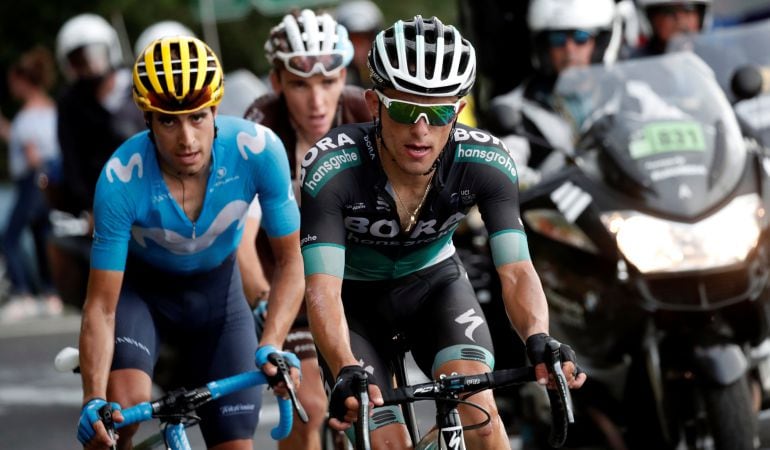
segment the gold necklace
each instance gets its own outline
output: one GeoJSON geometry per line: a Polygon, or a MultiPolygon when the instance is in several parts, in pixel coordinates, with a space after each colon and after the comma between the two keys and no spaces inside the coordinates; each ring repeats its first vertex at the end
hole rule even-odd
{"type": "MultiPolygon", "coordinates": [[[[425,189],[424,193],[419,203],[415,209],[411,212],[409,216],[409,220],[408,224],[404,228],[404,232],[408,234],[416,223],[416,217],[422,206],[427,197],[427,195],[431,187],[432,180],[435,173],[435,169],[430,177],[425,189]]],[[[409,213],[408,209],[398,193],[394,185],[392,187],[398,201],[403,209],[408,213],[409,213]]]]}

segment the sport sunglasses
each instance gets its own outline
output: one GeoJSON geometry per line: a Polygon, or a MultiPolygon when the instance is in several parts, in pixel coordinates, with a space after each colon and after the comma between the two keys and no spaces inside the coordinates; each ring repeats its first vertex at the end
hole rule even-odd
{"type": "Polygon", "coordinates": [[[307,78],[316,74],[322,74],[325,76],[332,76],[339,72],[344,66],[345,59],[343,53],[328,53],[313,55],[288,53],[279,53],[275,55],[284,65],[288,71],[298,76],[307,78]]]}
{"type": "Polygon", "coordinates": [[[591,31],[577,29],[575,30],[569,30],[549,31],[547,35],[548,43],[551,47],[564,47],[566,43],[569,36],[576,45],[585,45],[594,35],[591,31]]]}
{"type": "Polygon", "coordinates": [[[424,104],[411,102],[403,100],[397,100],[389,98],[379,91],[375,90],[380,100],[387,110],[390,117],[396,122],[403,124],[416,124],[420,118],[424,117],[429,125],[436,126],[443,126],[452,123],[456,117],[460,104],[460,99],[456,103],[440,104],[424,104]]]}

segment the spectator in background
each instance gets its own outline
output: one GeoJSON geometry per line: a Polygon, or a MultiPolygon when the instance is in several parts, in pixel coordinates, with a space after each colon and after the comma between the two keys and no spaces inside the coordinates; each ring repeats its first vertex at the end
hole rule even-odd
{"type": "Polygon", "coordinates": [[[90,214],[93,202],[96,182],[103,166],[114,150],[126,139],[145,128],[144,119],[133,103],[131,95],[131,72],[123,66],[124,60],[117,33],[104,18],[93,14],[80,14],[66,21],[58,32],[56,44],[56,56],[68,83],[58,100],[58,135],[62,153],[63,170],[62,183],[53,190],[56,198],[53,205],[58,211],[53,214],[54,268],[55,280],[65,301],[80,305],[84,297],[91,243],[91,227],[90,214]]]}
{"type": "Polygon", "coordinates": [[[48,203],[41,188],[45,187],[49,180],[55,181],[59,178],[61,167],[60,153],[56,132],[56,105],[48,93],[55,80],[55,64],[50,51],[42,47],[37,47],[26,52],[10,69],[8,75],[8,84],[11,95],[23,105],[11,123],[0,115],[0,134],[8,142],[10,175],[16,190],[16,199],[3,238],[3,249],[7,258],[8,273],[12,286],[10,301],[0,309],[0,321],[10,321],[41,313],[59,314],[62,310],[62,303],[51,282],[47,251],[50,228],[48,203]],[[27,272],[21,242],[22,233],[29,228],[32,232],[34,242],[41,298],[38,302],[33,296],[33,284],[30,276],[27,272]]]}
{"type": "Polygon", "coordinates": [[[354,48],[353,60],[347,72],[347,83],[371,89],[372,85],[367,64],[367,57],[373,41],[376,35],[381,29],[383,21],[383,14],[374,2],[367,0],[354,0],[341,3],[335,10],[335,17],[338,23],[347,29],[354,48]]]}
{"type": "Polygon", "coordinates": [[[683,33],[698,33],[703,30],[704,26],[709,20],[711,4],[711,0],[692,0],[688,1],[674,0],[637,0],[637,4],[643,12],[642,18],[646,18],[649,31],[649,39],[632,53],[632,57],[654,56],[665,53],[669,42],[677,35],[683,33]]]}

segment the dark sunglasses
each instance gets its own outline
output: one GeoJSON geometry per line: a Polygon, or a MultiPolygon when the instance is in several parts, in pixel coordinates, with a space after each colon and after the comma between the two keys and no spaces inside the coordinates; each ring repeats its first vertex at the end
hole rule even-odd
{"type": "Polygon", "coordinates": [[[595,36],[591,31],[577,29],[575,30],[569,30],[549,31],[547,35],[548,43],[551,47],[562,47],[566,45],[568,38],[571,38],[574,43],[578,45],[584,45],[595,36]]]}
{"type": "Polygon", "coordinates": [[[429,125],[436,126],[443,126],[452,123],[456,117],[460,102],[445,104],[423,104],[400,100],[391,99],[379,91],[375,90],[380,100],[387,110],[390,117],[396,122],[403,124],[415,124],[420,118],[424,117],[429,125]]]}
{"type": "Polygon", "coordinates": [[[680,13],[693,13],[698,11],[697,5],[690,3],[683,3],[679,4],[661,5],[648,7],[649,15],[655,15],[674,16],[680,13]]]}

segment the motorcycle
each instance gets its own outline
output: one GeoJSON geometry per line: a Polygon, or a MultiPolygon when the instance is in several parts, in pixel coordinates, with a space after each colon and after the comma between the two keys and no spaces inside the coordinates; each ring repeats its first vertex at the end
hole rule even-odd
{"type": "Polygon", "coordinates": [[[597,439],[614,448],[750,449],[757,445],[757,408],[770,392],[769,340],[770,330],[769,246],[770,160],[757,146],[747,145],[732,109],[708,67],[697,55],[686,52],[568,70],[561,75],[555,87],[558,110],[573,132],[575,145],[556,149],[561,161],[542,174],[542,181],[521,193],[521,209],[533,260],[549,302],[551,335],[573,346],[590,378],[583,389],[572,392],[583,423],[599,424],[593,429],[570,434],[583,436],[584,444],[597,439]]]}

